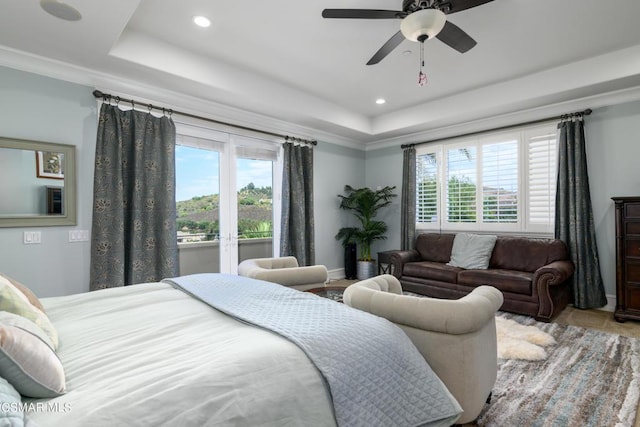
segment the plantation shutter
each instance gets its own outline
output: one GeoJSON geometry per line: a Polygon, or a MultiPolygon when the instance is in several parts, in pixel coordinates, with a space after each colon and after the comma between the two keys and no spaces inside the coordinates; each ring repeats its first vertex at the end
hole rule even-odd
{"type": "Polygon", "coordinates": [[[447,149],[447,158],[446,189],[447,201],[446,205],[447,209],[447,222],[452,223],[476,223],[476,215],[477,153],[477,148],[473,146],[468,147],[447,149]]]}
{"type": "Polygon", "coordinates": [[[416,229],[437,229],[442,231],[501,232],[501,231],[543,234],[552,234],[554,226],[557,159],[556,123],[549,122],[513,130],[462,137],[438,144],[430,143],[416,149],[416,229]]]}
{"type": "Polygon", "coordinates": [[[422,224],[437,224],[438,222],[438,157],[437,152],[433,152],[421,153],[417,155],[416,162],[416,222],[422,224]]]}
{"type": "Polygon", "coordinates": [[[557,159],[557,143],[555,133],[546,133],[541,135],[529,135],[527,139],[528,153],[528,223],[533,228],[539,227],[542,229],[548,229],[553,227],[555,216],[555,202],[557,159]]]}
{"type": "Polygon", "coordinates": [[[483,223],[518,223],[518,139],[482,145],[482,181],[483,223]]]}

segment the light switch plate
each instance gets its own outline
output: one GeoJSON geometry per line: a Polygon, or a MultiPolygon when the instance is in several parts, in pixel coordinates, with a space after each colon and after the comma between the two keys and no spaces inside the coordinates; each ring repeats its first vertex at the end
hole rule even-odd
{"type": "Polygon", "coordinates": [[[89,241],[89,231],[87,230],[70,230],[69,233],[69,242],[78,242],[89,241]]]}
{"type": "Polygon", "coordinates": [[[24,241],[23,239],[24,244],[41,244],[41,232],[39,231],[25,231],[23,237],[24,241]]]}

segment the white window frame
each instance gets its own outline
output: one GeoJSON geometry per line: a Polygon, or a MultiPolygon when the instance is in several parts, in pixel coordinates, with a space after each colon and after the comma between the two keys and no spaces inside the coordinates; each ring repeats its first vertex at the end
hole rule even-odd
{"type": "Polygon", "coordinates": [[[252,135],[245,135],[232,133],[225,130],[219,130],[196,122],[175,120],[176,132],[179,137],[192,138],[191,142],[184,145],[220,152],[220,205],[225,208],[220,210],[220,271],[224,273],[237,274],[238,256],[238,237],[237,233],[238,217],[236,181],[237,172],[236,167],[238,158],[253,158],[273,161],[272,209],[273,220],[272,252],[274,257],[278,257],[280,248],[280,229],[282,186],[282,144],[276,139],[259,138],[252,135]]]}
{"type": "MultiPolygon", "coordinates": [[[[552,135],[556,142],[555,147],[557,160],[557,134],[555,121],[501,131],[490,132],[468,137],[461,137],[435,143],[425,144],[416,147],[416,157],[432,153],[436,154],[438,218],[436,222],[416,222],[416,230],[435,231],[447,231],[456,232],[460,231],[514,234],[525,235],[540,235],[549,236],[553,234],[554,225],[552,220],[549,224],[531,223],[529,216],[529,144],[532,138],[544,135],[552,135]],[[517,221],[513,223],[505,223],[483,222],[483,197],[482,166],[483,158],[482,151],[483,145],[507,141],[516,139],[518,147],[517,198],[517,221]],[[457,223],[448,221],[447,210],[447,151],[470,147],[476,147],[476,188],[482,189],[476,192],[476,222],[470,223],[457,223]]],[[[416,179],[419,181],[420,177],[416,172],[416,179]]],[[[416,210],[418,200],[416,196],[416,210]]]]}

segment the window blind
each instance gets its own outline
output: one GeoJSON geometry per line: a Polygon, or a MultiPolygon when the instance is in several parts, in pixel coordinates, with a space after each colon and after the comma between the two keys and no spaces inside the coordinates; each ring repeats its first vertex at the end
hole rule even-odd
{"type": "Polygon", "coordinates": [[[554,225],[555,209],[556,175],[557,165],[557,148],[556,135],[547,133],[539,136],[530,136],[528,139],[528,222],[532,225],[550,226],[554,225]]]}
{"type": "Polygon", "coordinates": [[[492,144],[483,144],[482,149],[482,179],[483,223],[516,223],[518,219],[518,140],[511,140],[492,144]]]}
{"type": "Polygon", "coordinates": [[[416,186],[416,221],[419,223],[438,223],[438,181],[437,177],[438,169],[438,154],[435,152],[421,154],[416,156],[416,177],[417,181],[416,186]]]}

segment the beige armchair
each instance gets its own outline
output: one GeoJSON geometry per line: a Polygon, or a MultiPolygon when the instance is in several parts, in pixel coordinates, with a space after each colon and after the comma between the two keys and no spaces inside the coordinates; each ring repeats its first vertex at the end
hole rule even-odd
{"type": "Polygon", "coordinates": [[[299,267],[296,257],[290,256],[285,257],[249,259],[241,262],[238,266],[238,275],[263,280],[291,287],[300,290],[305,290],[318,287],[323,287],[328,279],[328,271],[324,265],[316,265],[299,267]]]}
{"type": "Polygon", "coordinates": [[[402,295],[401,283],[392,275],[382,275],[355,283],[347,288],[344,293],[344,303],[352,307],[357,308],[387,319],[398,325],[406,333],[434,371],[444,383],[460,404],[464,411],[457,423],[463,424],[475,420],[488,400],[497,375],[497,344],[495,320],[495,314],[504,301],[501,291],[489,286],[481,286],[476,288],[469,294],[457,300],[445,300],[402,295]]]}

